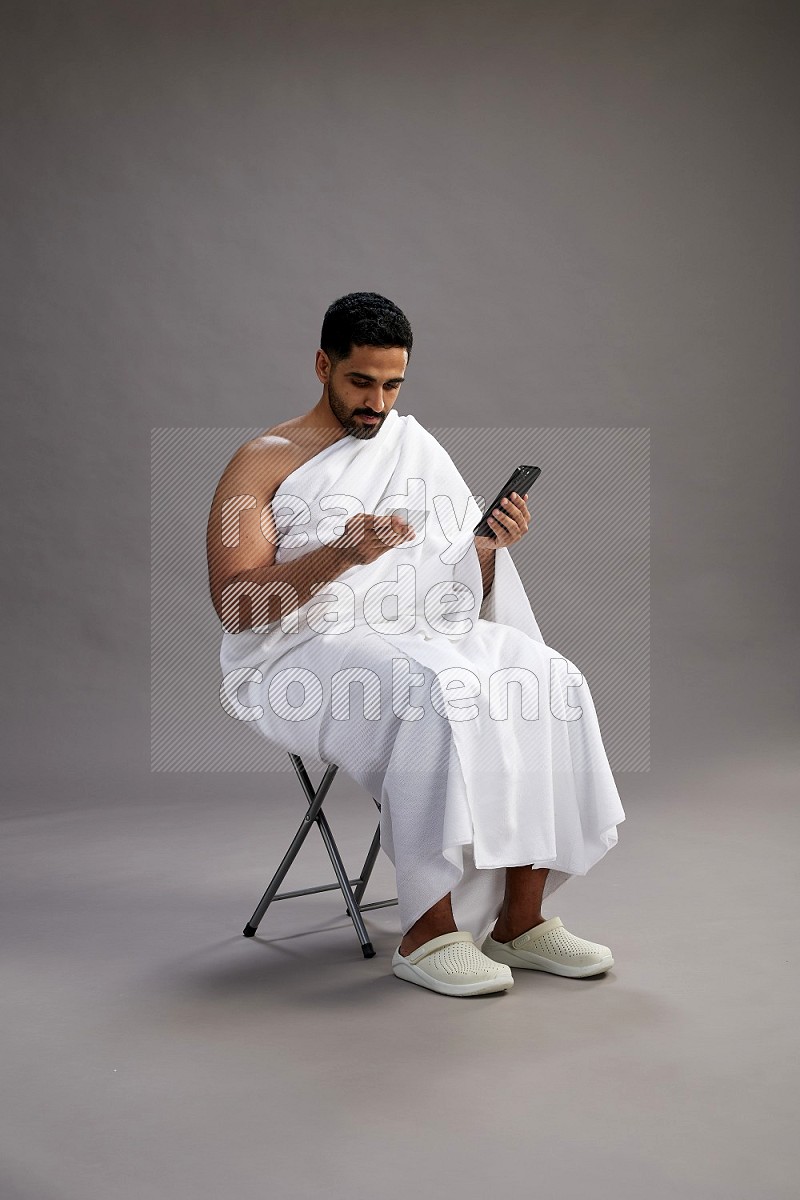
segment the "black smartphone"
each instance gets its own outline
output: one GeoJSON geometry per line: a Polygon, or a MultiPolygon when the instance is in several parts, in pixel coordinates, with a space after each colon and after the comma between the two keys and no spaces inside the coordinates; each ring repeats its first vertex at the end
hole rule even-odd
{"type": "Polygon", "coordinates": [[[520,465],[515,471],[493,501],[486,509],[473,531],[475,535],[496,537],[496,533],[488,523],[487,519],[496,507],[500,507],[501,500],[512,492],[516,492],[521,496],[528,492],[531,486],[541,474],[541,468],[527,465],[520,465]]]}

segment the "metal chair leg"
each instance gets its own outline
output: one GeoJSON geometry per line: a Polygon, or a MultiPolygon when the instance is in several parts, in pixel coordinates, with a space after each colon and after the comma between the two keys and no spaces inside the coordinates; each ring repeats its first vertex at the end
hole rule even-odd
{"type": "Polygon", "coordinates": [[[352,920],[361,944],[364,957],[373,957],[376,953],[369,938],[361,913],[360,907],[351,890],[343,863],[328,823],[323,813],[319,812],[316,819],[331,860],[339,885],[343,893],[348,912],[352,920]]]}
{"type": "MultiPolygon", "coordinates": [[[[380,824],[375,832],[362,870],[357,880],[349,880],[340,854],[328,822],[322,810],[322,804],[338,768],[336,764],[329,764],[319,786],[315,791],[300,756],[290,753],[290,758],[309,802],[308,810],[292,842],[253,915],[243,931],[245,937],[255,936],[259,924],[272,901],[340,888],[345,899],[347,915],[351,917],[365,957],[374,957],[375,953],[362,917],[362,910],[386,906],[397,903],[396,898],[367,905],[360,904],[380,848],[380,824]],[[278,894],[278,889],[312,826],[316,822],[332,863],[337,883],[278,894]]],[[[381,804],[373,797],[379,811],[381,804]]]]}
{"type": "Polygon", "coordinates": [[[354,898],[359,905],[360,904],[371,874],[380,849],[380,826],[378,826],[374,835],[362,869],[359,876],[359,880],[354,893],[354,898]]]}
{"type": "MultiPolygon", "coordinates": [[[[254,936],[260,922],[269,905],[276,896],[277,891],[316,819],[328,790],[338,769],[335,764],[329,765],[316,792],[312,788],[304,767],[302,767],[302,776],[295,762],[295,767],[310,801],[308,810],[289,848],[255,911],[243,931],[244,936],[250,937],[254,936]]],[[[298,756],[290,755],[293,760],[298,756]]]]}
{"type": "MultiPolygon", "coordinates": [[[[366,930],[358,903],[354,901],[345,869],[327,820],[320,806],[315,814],[315,818],[330,858],[336,876],[343,893],[348,912],[354,924],[365,957],[373,957],[375,953],[366,930]]],[[[308,798],[314,795],[313,787],[305,767],[298,755],[290,755],[299,778],[308,798]]],[[[332,764],[327,771],[332,769],[332,764]]]]}

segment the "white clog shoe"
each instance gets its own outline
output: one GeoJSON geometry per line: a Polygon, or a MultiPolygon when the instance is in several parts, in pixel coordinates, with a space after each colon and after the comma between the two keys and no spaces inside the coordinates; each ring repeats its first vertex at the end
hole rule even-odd
{"type": "Polygon", "coordinates": [[[492,960],[482,953],[475,943],[471,931],[456,931],[437,936],[423,944],[407,956],[401,955],[398,947],[393,956],[392,963],[393,973],[398,977],[446,995],[457,996],[469,996],[504,991],[513,986],[513,977],[509,967],[492,960]]]}
{"type": "Polygon", "coordinates": [[[534,927],[508,942],[496,942],[490,933],[481,945],[481,952],[495,962],[515,967],[541,970],[568,977],[586,977],[601,973],[615,964],[609,947],[580,938],[568,932],[559,917],[553,917],[534,927]]]}

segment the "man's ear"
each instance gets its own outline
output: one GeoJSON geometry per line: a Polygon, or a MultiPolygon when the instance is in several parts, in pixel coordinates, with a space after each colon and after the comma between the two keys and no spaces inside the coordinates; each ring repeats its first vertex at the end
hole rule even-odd
{"type": "Polygon", "coordinates": [[[318,349],[316,353],[315,364],[315,371],[320,382],[324,384],[328,381],[332,367],[331,362],[327,355],[322,349],[318,349]]]}

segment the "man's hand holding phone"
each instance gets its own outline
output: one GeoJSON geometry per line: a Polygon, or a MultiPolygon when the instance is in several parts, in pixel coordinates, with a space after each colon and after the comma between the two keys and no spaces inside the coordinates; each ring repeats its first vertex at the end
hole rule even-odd
{"type": "Polygon", "coordinates": [[[527,532],[530,521],[530,515],[527,505],[528,492],[521,496],[516,492],[511,492],[509,497],[503,497],[500,503],[486,519],[495,536],[485,536],[475,535],[474,540],[478,550],[494,550],[501,547],[507,547],[519,541],[527,532]]]}

